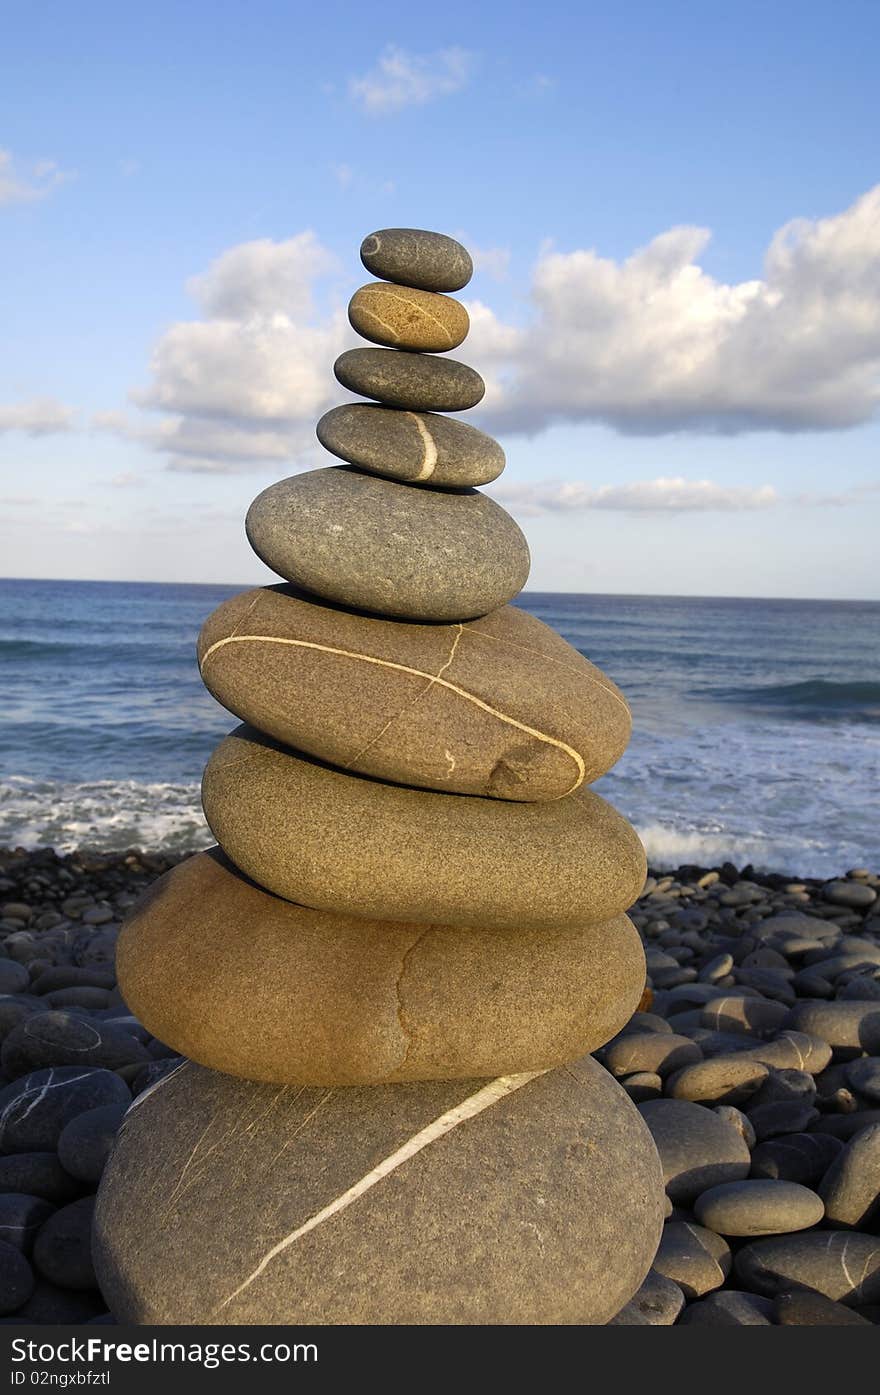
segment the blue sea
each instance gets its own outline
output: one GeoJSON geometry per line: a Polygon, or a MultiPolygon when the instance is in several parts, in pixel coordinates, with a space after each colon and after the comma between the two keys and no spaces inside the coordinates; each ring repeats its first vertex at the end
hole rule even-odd
{"type": "MultiPolygon", "coordinates": [[[[859,865],[880,871],[880,603],[680,598],[527,593],[517,602],[554,628],[619,684],[633,708],[635,734],[623,759],[595,787],[635,823],[654,867],[731,862],[807,876],[830,876],[859,865]]],[[[243,587],[0,580],[0,845],[181,850],[210,843],[197,796],[201,771],[213,746],[235,723],[200,684],[193,648],[200,625],[211,609],[243,587]]]]}

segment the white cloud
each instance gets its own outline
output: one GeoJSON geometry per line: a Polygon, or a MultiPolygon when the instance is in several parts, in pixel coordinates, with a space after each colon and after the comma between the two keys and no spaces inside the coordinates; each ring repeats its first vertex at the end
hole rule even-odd
{"type": "Polygon", "coordinates": [[[74,411],[54,398],[41,398],[18,404],[0,405],[0,432],[9,431],[21,431],[33,436],[37,436],[65,432],[73,429],[74,411]]]}
{"type": "Polygon", "coordinates": [[[769,484],[756,488],[721,486],[710,481],[662,477],[652,480],[592,487],[582,481],[498,484],[491,489],[494,497],[515,511],[532,515],[547,512],[576,512],[592,509],[626,512],[697,512],[720,511],[727,512],[762,509],[780,502],[778,494],[769,484]]]}
{"type": "Polygon", "coordinates": [[[333,271],[337,264],[332,254],[322,246],[313,232],[306,231],[282,242],[275,242],[266,238],[238,245],[221,254],[202,275],[191,278],[186,288],[209,319],[244,320],[259,316],[304,319],[313,312],[312,281],[333,271]]]}
{"type": "Polygon", "coordinates": [[[456,46],[430,55],[416,55],[390,44],[380,56],[374,68],[362,77],[350,79],[349,96],[369,114],[386,114],[411,106],[423,105],[437,98],[450,95],[462,89],[469,78],[473,65],[473,55],[456,46]]]}
{"type": "Polygon", "coordinates": [[[500,247],[480,248],[468,242],[468,248],[476,271],[485,273],[494,279],[499,281],[506,280],[508,274],[511,254],[509,248],[500,247]]]}
{"type": "Polygon", "coordinates": [[[37,201],[47,196],[57,187],[73,178],[73,173],[62,171],[53,160],[41,160],[29,163],[14,159],[8,150],[0,149],[0,206],[37,201]]]}
{"type": "Polygon", "coordinates": [[[880,189],[878,185],[836,217],[788,222],[770,241],[762,278],[728,285],[707,274],[697,262],[709,238],[708,230],[683,226],[666,231],[622,262],[600,257],[595,251],[542,251],[533,274],[531,322],[505,348],[497,319],[486,309],[474,324],[473,358],[485,362],[501,388],[488,403],[490,425],[532,434],[557,421],[600,420],[623,432],[653,434],[685,430],[736,432],[759,429],[804,430],[844,428],[868,421],[880,403],[880,189]]]}

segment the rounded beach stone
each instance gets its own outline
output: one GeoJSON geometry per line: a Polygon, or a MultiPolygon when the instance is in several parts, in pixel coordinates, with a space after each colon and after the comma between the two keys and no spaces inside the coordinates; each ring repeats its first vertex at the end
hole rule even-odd
{"type": "Polygon", "coordinates": [[[817,1037],[788,1029],[781,1032],[772,1040],[751,1048],[749,1054],[769,1067],[806,1070],[813,1074],[818,1074],[827,1067],[831,1059],[831,1049],[826,1042],[817,1037]]]}
{"type": "Polygon", "coordinates": [[[776,1317],[778,1325],[814,1326],[843,1325],[871,1325],[868,1319],[840,1304],[819,1294],[806,1291],[779,1294],[775,1300],[776,1317]]]}
{"type": "Polygon", "coordinates": [[[736,1181],[748,1176],[750,1164],[749,1151],[739,1131],[731,1124],[701,1105],[681,1100],[663,1099],[645,1102],[638,1108],[651,1132],[660,1155],[667,1194],[675,1204],[686,1204],[710,1187],[726,1181],[736,1181]]]}
{"type": "Polygon", "coordinates": [[[677,1284],[686,1298],[698,1298],[722,1285],[730,1271],[732,1262],[730,1249],[722,1237],[703,1227],[689,1222],[670,1221],[665,1224],[653,1266],[655,1270],[677,1284]]]}
{"type": "Polygon", "coordinates": [[[92,1243],[100,1287],[119,1322],[235,1324],[604,1324],[634,1295],[650,1266],[662,1225],[662,1185],[656,1152],[633,1106],[610,1076],[589,1057],[549,1074],[474,1081],[283,1091],[186,1065],[129,1111],[99,1192],[92,1243]]]}
{"type": "Polygon", "coordinates": [[[748,1325],[773,1325],[774,1307],[772,1300],[753,1294],[731,1289],[723,1289],[709,1293],[705,1298],[687,1305],[680,1319],[680,1325],[702,1325],[725,1326],[748,1325]]]}
{"type": "Polygon", "coordinates": [[[436,414],[411,412],[362,403],[349,403],[330,410],[317,422],[316,433],[322,445],[340,458],[374,474],[413,484],[449,488],[475,487],[495,480],[505,468],[505,454],[497,441],[469,424],[436,414]]]}
{"type": "Polygon", "coordinates": [[[754,1149],[751,1167],[751,1176],[759,1178],[777,1178],[799,1183],[812,1184],[818,1182],[845,1145],[842,1141],[828,1134],[816,1133],[794,1133],[784,1137],[777,1137],[761,1143],[754,1149]]]}
{"type": "Polygon", "coordinates": [[[0,1242],[0,1315],[6,1315],[14,1312],[25,1303],[33,1291],[35,1281],[31,1266],[20,1249],[3,1238],[0,1242]]]}
{"type": "Polygon", "coordinates": [[[29,987],[30,979],[27,967],[12,960],[0,959],[0,994],[14,994],[24,991],[29,987]]]}
{"type": "Polygon", "coordinates": [[[788,1018],[789,1010],[786,1006],[760,997],[732,995],[720,996],[706,1004],[701,1011],[701,1023],[714,1031],[729,1032],[769,1032],[778,1027],[788,1018]]]}
{"type": "Polygon", "coordinates": [[[517,930],[575,927],[612,918],[633,904],[645,876],[644,850],[628,822],[584,785],[566,799],[536,803],[506,802],[404,788],[344,773],[284,751],[249,728],[239,727],[217,747],[206,766],[202,789],[204,811],[217,841],[235,865],[264,888],[305,906],[371,918],[517,930]]]}
{"type": "Polygon", "coordinates": [[[719,1056],[684,1067],[670,1080],[667,1091],[672,1097],[706,1105],[743,1103],[757,1092],[767,1077],[767,1067],[760,1062],[737,1055],[719,1056]]]}
{"type": "Polygon", "coordinates": [[[846,1067],[846,1077],[851,1088],[873,1102],[880,1102],[880,1060],[876,1057],[864,1057],[851,1062],[846,1067]]]}
{"type": "Polygon", "coordinates": [[[734,1106],[728,1105],[715,1105],[712,1110],[721,1118],[734,1126],[744,1139],[747,1147],[751,1150],[756,1145],[756,1138],[754,1130],[747,1116],[734,1106]]]}
{"type": "Polygon", "coordinates": [[[606,1068],[617,1078],[639,1072],[656,1073],[663,1076],[701,1058],[699,1048],[687,1038],[673,1034],[647,1031],[639,1033],[627,1033],[606,1047],[604,1061],[606,1068]]]}
{"type": "Polygon", "coordinates": [[[361,260],[368,271],[385,280],[430,291],[455,291],[465,286],[473,274],[473,261],[463,245],[447,235],[419,229],[391,228],[372,233],[363,240],[360,251],[361,260]]]}
{"type": "Polygon", "coordinates": [[[608,1324],[625,1326],[636,1325],[673,1325],[684,1307],[684,1294],[677,1284],[652,1269],[635,1295],[608,1324]]]}
{"type": "Polygon", "coordinates": [[[873,1226],[880,1210],[880,1125],[875,1124],[856,1133],[832,1162],[819,1185],[819,1193],[824,1198],[827,1224],[836,1229],[869,1228],[873,1226]]]}
{"type": "Polygon", "coordinates": [[[91,1230],[95,1201],[94,1195],[80,1199],[56,1211],[41,1227],[34,1244],[33,1261],[35,1269],[46,1279],[66,1289],[80,1290],[96,1288],[97,1284],[91,1256],[91,1230]]]}
{"type": "Polygon", "coordinates": [[[114,1070],[121,1066],[148,1060],[148,1055],[143,1045],[122,1029],[93,1018],[87,1019],[64,1010],[32,1015],[20,1023],[4,1040],[0,1054],[3,1069],[11,1076],[19,1076],[46,1066],[77,1065],[99,1066],[114,1070]]]}
{"type": "Polygon", "coordinates": [[[251,505],[246,518],[246,534],[256,554],[277,574],[314,594],[344,606],[420,621],[465,621],[509,603],[528,579],[530,560],[527,543],[516,523],[495,501],[477,491],[455,492],[410,488],[346,466],[331,466],[278,481],[260,494],[251,505]]]}
{"type": "Polygon", "coordinates": [[[106,1104],[130,1102],[130,1092],[124,1082],[112,1071],[100,1068],[63,1066],[35,1071],[0,1090],[0,1150],[7,1153],[28,1153],[54,1150],[65,1125],[79,1113],[106,1104]]]}
{"type": "Polygon", "coordinates": [[[201,675],[208,689],[228,710],[279,742],[353,772],[429,789],[528,801],[558,798],[604,774],[625,750],[631,724],[628,706],[616,686],[545,624],[525,612],[508,606],[464,625],[422,625],[351,613],[321,603],[287,585],[244,592],[223,603],[205,622],[197,644],[201,675]]]}
{"type": "MultiPolygon", "coordinates": [[[[190,857],[152,885],[124,928],[118,947],[118,973],[126,998],[144,1022],[185,1055],[215,1069],[254,1080],[330,1085],[510,1074],[556,1066],[596,1048],[617,1030],[637,1003],[644,981],[644,962],[638,935],[624,916],[609,923],[536,935],[529,930],[480,930],[371,921],[310,910],[275,897],[245,879],[216,851],[190,857]]],[[[58,1147],[63,1162],[66,1130],[58,1147]]]]}
{"type": "Polygon", "coordinates": [[[0,1193],[16,1192],[44,1198],[54,1204],[63,1204],[78,1195],[81,1189],[75,1178],[71,1177],[63,1167],[54,1152],[31,1152],[25,1153],[15,1153],[0,1157],[0,1193]]]}
{"type": "Polygon", "coordinates": [[[450,297],[425,290],[378,281],[367,284],[354,293],[348,308],[349,321],[356,332],[375,343],[397,349],[434,353],[452,350],[462,343],[469,331],[469,316],[464,306],[450,297]]]}
{"type": "Polygon", "coordinates": [[[336,379],[351,392],[376,400],[387,406],[418,412],[450,412],[467,410],[480,402],[485,392],[485,382],[474,369],[455,359],[434,357],[402,350],[379,348],[355,348],[344,352],[334,363],[336,379]]]}
{"type": "Polygon", "coordinates": [[[32,994],[19,993],[14,995],[0,997],[0,1041],[5,1040],[6,1036],[21,1022],[36,1013],[46,1013],[49,1009],[49,1005],[41,998],[32,994]]]}
{"type": "Polygon", "coordinates": [[[69,1122],[61,1133],[58,1144],[58,1157],[65,1170],[73,1177],[85,1183],[96,1185],[99,1181],[127,1107],[123,1105],[108,1105],[85,1112],[69,1122]]]}
{"type": "Polygon", "coordinates": [[[104,1310],[106,1305],[101,1295],[95,1291],[72,1291],[38,1278],[31,1296],[15,1314],[15,1323],[22,1324],[60,1325],[87,1323],[104,1310]]]}
{"type": "Polygon", "coordinates": [[[794,1289],[809,1289],[848,1306],[876,1302],[880,1295],[880,1238],[860,1234],[823,1231],[763,1239],[747,1245],[737,1253],[735,1264],[736,1274],[746,1287],[771,1296],[794,1289]]]}
{"type": "Polygon", "coordinates": [[[880,1055],[880,1004],[872,1002],[807,1000],[799,1002],[789,1010],[785,1025],[799,1031],[821,1038],[843,1059],[845,1055],[853,1056],[863,1053],[880,1055]]]}
{"type": "Polygon", "coordinates": [[[0,1194],[0,1236],[8,1244],[28,1255],[32,1250],[35,1238],[41,1226],[53,1213],[55,1209],[52,1204],[43,1198],[17,1193],[0,1194]]]}
{"type": "Polygon", "coordinates": [[[787,1233],[807,1229],[819,1223],[824,1215],[824,1203],[816,1193],[796,1183],[775,1180],[748,1179],[711,1187],[694,1201],[693,1211],[698,1221],[716,1233],[726,1236],[755,1236],[787,1233]]]}

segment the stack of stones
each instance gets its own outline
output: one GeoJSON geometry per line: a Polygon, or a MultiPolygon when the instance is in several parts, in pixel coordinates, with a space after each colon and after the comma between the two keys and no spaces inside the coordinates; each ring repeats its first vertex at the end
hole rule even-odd
{"type": "Polygon", "coordinates": [[[632,828],[588,786],[620,757],[630,733],[629,709],[613,683],[540,621],[508,604],[528,577],[528,546],[513,519],[476,487],[499,476],[505,459],[495,440],[445,414],[475,406],[485,389],[476,371],[439,353],[460,345],[470,325],[463,305],[446,295],[468,282],[472,261],[461,244],[436,233],[389,229],[366,238],[361,259],[377,279],[356,292],[348,309],[353,328],[379,345],[344,352],[334,367],[340,383],[374,402],[339,405],[318,423],[319,440],[345,463],[293,476],[266,489],[248,511],[250,544],[286,584],[255,589],[222,605],[206,621],[198,646],[207,688],[244,723],[221,743],[206,766],[202,802],[219,847],[183,862],[154,885],[121,932],[117,964],[124,1000],[151,1032],[191,1060],[139,1098],[123,1126],[101,1188],[95,1222],[95,1260],[104,1293],[120,1320],[156,1323],[605,1323],[635,1293],[655,1254],[663,1217],[662,1173],[650,1135],[623,1089],[588,1056],[627,1023],[643,992],[646,968],[639,938],[625,914],[645,881],[644,853],[632,828]]]}

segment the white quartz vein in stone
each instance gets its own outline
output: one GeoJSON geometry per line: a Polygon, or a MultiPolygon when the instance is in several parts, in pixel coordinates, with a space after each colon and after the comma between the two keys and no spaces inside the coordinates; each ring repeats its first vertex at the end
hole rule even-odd
{"type": "Polygon", "coordinates": [[[431,477],[434,472],[437,463],[438,455],[437,447],[431,434],[420,415],[413,413],[407,413],[414,421],[418,430],[424,446],[424,455],[420,471],[412,478],[416,481],[422,481],[431,477]]]}
{"type": "Polygon", "coordinates": [[[479,1114],[506,1096],[513,1093],[548,1071],[542,1070],[497,1078],[443,1114],[417,1133],[344,1192],[311,1217],[306,1222],[274,1245],[242,1283],[218,1305],[212,1316],[216,1315],[249,1287],[267,1268],[274,1259],[305,1235],[347,1208],[408,1160],[462,1123],[479,1114]]]}

